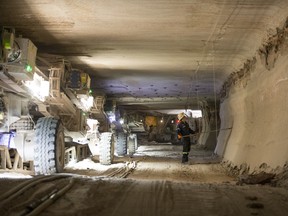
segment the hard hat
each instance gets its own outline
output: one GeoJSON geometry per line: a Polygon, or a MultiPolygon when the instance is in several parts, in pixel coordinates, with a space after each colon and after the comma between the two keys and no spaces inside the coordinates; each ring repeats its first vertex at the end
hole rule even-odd
{"type": "Polygon", "coordinates": [[[183,112],[179,113],[177,116],[178,120],[180,120],[184,118],[185,117],[186,117],[185,113],[183,112]]]}

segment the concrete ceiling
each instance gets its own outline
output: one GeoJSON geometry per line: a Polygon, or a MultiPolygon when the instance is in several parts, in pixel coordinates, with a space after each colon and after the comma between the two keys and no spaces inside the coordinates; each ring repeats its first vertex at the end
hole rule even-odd
{"type": "Polygon", "coordinates": [[[50,54],[62,55],[72,62],[73,66],[84,70],[93,77],[92,86],[95,92],[104,92],[109,97],[115,97],[121,104],[139,105],[138,108],[159,109],[192,107],[198,101],[203,99],[213,101],[217,99],[223,83],[231,73],[239,70],[247,59],[251,59],[269,35],[273,34],[277,26],[284,22],[288,14],[288,0],[135,0],[22,0],[1,0],[0,7],[0,25],[15,27],[17,35],[29,38],[37,45],[39,55],[50,54]]]}

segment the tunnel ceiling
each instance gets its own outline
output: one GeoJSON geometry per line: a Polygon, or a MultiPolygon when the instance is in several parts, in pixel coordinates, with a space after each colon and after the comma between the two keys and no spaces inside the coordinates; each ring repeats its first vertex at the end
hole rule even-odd
{"type": "Polygon", "coordinates": [[[247,59],[251,59],[270,34],[274,34],[276,27],[281,25],[285,20],[288,14],[288,0],[282,0],[136,0],[103,0],[99,1],[85,0],[1,0],[0,15],[0,26],[13,26],[16,30],[16,34],[31,39],[38,48],[38,55],[45,57],[49,54],[63,56],[71,62],[73,66],[82,69],[92,76],[92,87],[95,93],[103,92],[110,98],[115,98],[121,105],[137,105],[137,109],[145,108],[152,109],[193,107],[200,100],[216,101],[223,83],[231,73],[239,70],[247,59]]]}

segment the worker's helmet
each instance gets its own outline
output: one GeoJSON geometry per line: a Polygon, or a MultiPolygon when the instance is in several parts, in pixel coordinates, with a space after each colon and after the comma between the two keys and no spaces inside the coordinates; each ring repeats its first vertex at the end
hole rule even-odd
{"type": "Polygon", "coordinates": [[[177,116],[178,120],[180,120],[184,118],[185,117],[186,117],[185,113],[183,112],[179,113],[177,116]]]}

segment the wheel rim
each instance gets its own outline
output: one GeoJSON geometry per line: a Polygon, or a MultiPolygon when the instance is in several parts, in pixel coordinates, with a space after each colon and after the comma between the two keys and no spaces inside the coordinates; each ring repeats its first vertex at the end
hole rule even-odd
{"type": "Polygon", "coordinates": [[[114,157],[115,143],[114,136],[112,133],[111,142],[111,150],[110,154],[111,158],[111,164],[112,164],[114,157]]]}
{"type": "Polygon", "coordinates": [[[64,132],[62,124],[60,124],[58,128],[56,140],[56,150],[55,159],[57,172],[59,172],[63,171],[65,162],[64,160],[65,156],[65,141],[64,132]]]}

